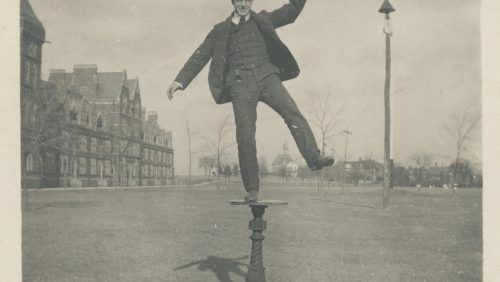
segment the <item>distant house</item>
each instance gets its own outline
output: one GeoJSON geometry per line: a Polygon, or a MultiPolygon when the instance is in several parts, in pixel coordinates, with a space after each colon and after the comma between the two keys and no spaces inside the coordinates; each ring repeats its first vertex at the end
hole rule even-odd
{"type": "Polygon", "coordinates": [[[292,158],[289,153],[289,151],[287,143],[285,142],[283,146],[283,152],[277,155],[271,166],[271,173],[272,173],[279,176],[296,177],[297,177],[298,171],[298,165],[292,158]]]}
{"type": "Polygon", "coordinates": [[[451,172],[449,166],[438,166],[436,163],[434,166],[426,167],[408,167],[406,170],[408,180],[405,186],[430,186],[441,187],[446,184],[447,186],[451,180],[451,172]]]}
{"type": "Polygon", "coordinates": [[[383,180],[384,166],[380,163],[370,159],[364,160],[360,158],[356,161],[339,161],[335,167],[335,173],[339,179],[342,179],[343,174],[344,183],[359,184],[374,184],[379,182],[383,180]]]}

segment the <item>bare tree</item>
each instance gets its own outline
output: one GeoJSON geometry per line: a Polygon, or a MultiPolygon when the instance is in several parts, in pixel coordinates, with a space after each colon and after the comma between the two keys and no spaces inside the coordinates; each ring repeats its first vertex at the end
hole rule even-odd
{"type": "MultiPolygon", "coordinates": [[[[325,156],[328,146],[333,152],[333,140],[335,131],[342,122],[340,118],[344,109],[343,105],[338,106],[334,104],[334,94],[330,91],[325,95],[313,95],[316,96],[313,100],[312,111],[313,116],[312,123],[314,125],[319,129],[321,135],[320,139],[321,143],[321,154],[325,156]]],[[[320,185],[323,181],[324,172],[318,172],[318,193],[320,188],[320,185]]]]}
{"type": "Polygon", "coordinates": [[[216,165],[216,159],[212,156],[204,156],[206,157],[201,157],[198,161],[198,167],[204,169],[205,175],[206,175],[210,176],[211,172],[211,171],[216,165]]]}
{"type": "Polygon", "coordinates": [[[221,162],[222,158],[226,156],[228,149],[234,145],[234,143],[227,143],[226,139],[228,135],[231,131],[231,126],[230,122],[232,115],[226,115],[216,126],[213,130],[213,134],[212,138],[206,138],[209,144],[214,155],[216,162],[217,172],[217,189],[219,189],[219,172],[222,171],[221,162]]]}
{"type": "Polygon", "coordinates": [[[258,170],[261,181],[264,183],[266,178],[269,173],[266,157],[262,155],[262,156],[259,157],[258,164],[258,170]]]}
{"type": "Polygon", "coordinates": [[[429,167],[432,166],[433,158],[432,156],[424,151],[417,151],[419,152],[414,152],[410,157],[410,163],[414,165],[415,167],[416,175],[415,180],[420,184],[424,182],[423,175],[424,177],[424,170],[429,167]]]}
{"type": "Polygon", "coordinates": [[[452,182],[451,184],[454,188],[457,171],[459,160],[461,155],[466,148],[467,143],[471,140],[474,132],[477,128],[481,120],[481,114],[473,114],[468,110],[464,110],[466,111],[457,112],[453,115],[452,120],[445,127],[455,145],[455,159],[452,174],[452,182]]]}
{"type": "Polygon", "coordinates": [[[324,154],[328,146],[328,145],[332,143],[335,131],[342,122],[340,118],[342,113],[344,109],[344,105],[338,106],[334,105],[334,96],[332,92],[328,92],[328,94],[322,96],[318,95],[314,95],[316,96],[312,107],[313,115],[312,123],[320,130],[321,136],[321,153],[324,154]]]}

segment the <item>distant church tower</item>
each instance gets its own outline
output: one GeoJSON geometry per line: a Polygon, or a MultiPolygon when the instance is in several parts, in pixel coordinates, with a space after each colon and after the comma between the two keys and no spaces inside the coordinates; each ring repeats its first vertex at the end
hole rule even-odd
{"type": "Polygon", "coordinates": [[[276,174],[280,174],[284,168],[288,176],[291,176],[296,177],[297,175],[298,166],[293,160],[291,156],[290,157],[289,148],[287,142],[285,141],[282,148],[283,148],[283,152],[277,155],[275,159],[272,164],[271,171],[276,174]]]}

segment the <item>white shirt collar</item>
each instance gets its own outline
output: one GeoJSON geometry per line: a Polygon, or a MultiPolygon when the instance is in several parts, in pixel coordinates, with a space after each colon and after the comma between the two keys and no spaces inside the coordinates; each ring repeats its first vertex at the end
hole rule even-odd
{"type": "MultiPolygon", "coordinates": [[[[237,25],[239,24],[239,21],[241,17],[237,14],[238,13],[233,12],[232,22],[237,25]]],[[[250,13],[248,13],[245,17],[245,21],[248,21],[250,18],[250,13]]]]}

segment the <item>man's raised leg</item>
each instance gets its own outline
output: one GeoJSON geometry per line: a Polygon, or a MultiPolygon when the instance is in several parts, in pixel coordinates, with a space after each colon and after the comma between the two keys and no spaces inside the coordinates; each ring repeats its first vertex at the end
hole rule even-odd
{"type": "Polygon", "coordinates": [[[277,75],[269,75],[263,82],[264,86],[260,98],[261,101],[265,103],[278,113],[283,118],[289,129],[295,141],[300,152],[305,159],[309,167],[314,170],[327,166],[333,165],[333,158],[327,157],[321,155],[312,131],[308,123],[301,113],[293,99],[288,92],[277,75]]]}

